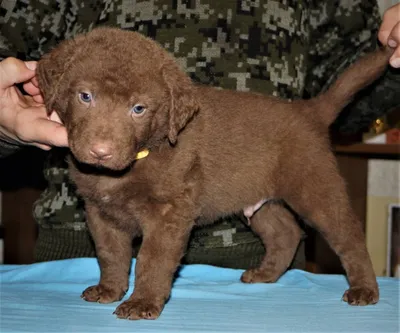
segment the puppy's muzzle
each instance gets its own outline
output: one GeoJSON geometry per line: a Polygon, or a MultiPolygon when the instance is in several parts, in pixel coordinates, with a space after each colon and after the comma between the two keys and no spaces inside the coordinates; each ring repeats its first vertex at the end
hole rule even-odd
{"type": "Polygon", "coordinates": [[[112,154],[112,149],[111,144],[104,142],[98,142],[100,143],[96,143],[89,148],[89,154],[94,158],[100,161],[105,161],[111,159],[113,155],[112,154]]]}

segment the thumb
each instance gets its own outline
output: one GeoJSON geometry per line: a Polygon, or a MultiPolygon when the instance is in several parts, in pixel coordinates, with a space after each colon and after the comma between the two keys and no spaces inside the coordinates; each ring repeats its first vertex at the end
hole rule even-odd
{"type": "Polygon", "coordinates": [[[40,142],[48,145],[62,147],[68,147],[68,138],[66,129],[63,125],[47,119],[40,118],[36,120],[35,127],[36,131],[35,136],[37,142],[40,142]]]}
{"type": "Polygon", "coordinates": [[[24,62],[18,59],[10,57],[0,62],[0,89],[3,90],[8,88],[12,86],[17,83],[21,83],[32,79],[35,75],[36,62],[31,61],[29,62],[24,62]]]}

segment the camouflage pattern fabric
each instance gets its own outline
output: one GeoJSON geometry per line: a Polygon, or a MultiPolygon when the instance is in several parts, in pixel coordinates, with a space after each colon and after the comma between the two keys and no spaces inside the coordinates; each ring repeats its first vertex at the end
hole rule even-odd
{"type": "Polygon", "coordinates": [[[12,143],[0,137],[0,158],[3,157],[5,157],[14,153],[21,148],[19,145],[12,143]]]}
{"type": "MultiPolygon", "coordinates": [[[[371,50],[371,42],[374,47],[377,42],[376,36],[381,22],[374,1],[365,1],[361,0],[349,1],[315,1],[316,5],[312,11],[310,23],[312,26],[310,38],[310,56],[304,97],[314,96],[318,93],[325,90],[336,80],[337,76],[360,56],[371,50]]],[[[363,129],[367,129],[371,122],[400,105],[400,70],[389,67],[385,75],[369,88],[360,93],[354,101],[343,110],[332,126],[332,128],[342,133],[354,133],[363,129]]]]}
{"type": "MultiPolygon", "coordinates": [[[[81,1],[67,0],[5,0],[0,5],[0,57],[14,56],[24,59],[37,59],[60,41],[103,25],[113,26],[138,31],[153,38],[175,55],[179,63],[195,81],[225,88],[269,94],[289,99],[310,97],[327,87],[339,72],[344,69],[361,54],[376,47],[376,33],[380,23],[378,8],[375,0],[226,0],[222,1],[204,0],[114,0],[81,1]]],[[[47,260],[78,256],[93,256],[94,250],[87,233],[84,208],[68,178],[68,171],[64,168],[65,152],[61,149],[53,149],[44,173],[49,185],[34,207],[34,214],[40,228],[37,249],[37,260],[47,260]]],[[[210,227],[194,230],[185,260],[190,263],[205,263],[244,268],[258,264],[265,250],[259,239],[243,224],[240,216],[228,218],[210,227]]],[[[297,258],[301,258],[304,251],[299,249],[297,258]]]]}

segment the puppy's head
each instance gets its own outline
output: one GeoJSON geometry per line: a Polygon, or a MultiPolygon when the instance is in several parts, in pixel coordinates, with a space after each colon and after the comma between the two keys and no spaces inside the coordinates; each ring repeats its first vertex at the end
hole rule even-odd
{"type": "Polygon", "coordinates": [[[57,112],[67,129],[70,148],[75,158],[81,162],[117,170],[122,170],[131,164],[140,150],[150,148],[164,140],[169,140],[171,144],[175,144],[179,133],[198,109],[192,82],[179,68],[172,57],[155,42],[137,33],[110,28],[98,28],[85,35],[81,35],[72,40],[65,41],[41,59],[38,65],[38,79],[44,98],[47,110],[57,112]]]}

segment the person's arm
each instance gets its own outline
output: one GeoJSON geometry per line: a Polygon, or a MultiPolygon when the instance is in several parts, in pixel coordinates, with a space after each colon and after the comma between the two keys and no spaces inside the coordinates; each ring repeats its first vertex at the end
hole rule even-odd
{"type": "Polygon", "coordinates": [[[14,153],[19,150],[20,146],[18,145],[13,144],[6,142],[8,141],[0,140],[0,158],[3,158],[8,156],[14,153]]]}

